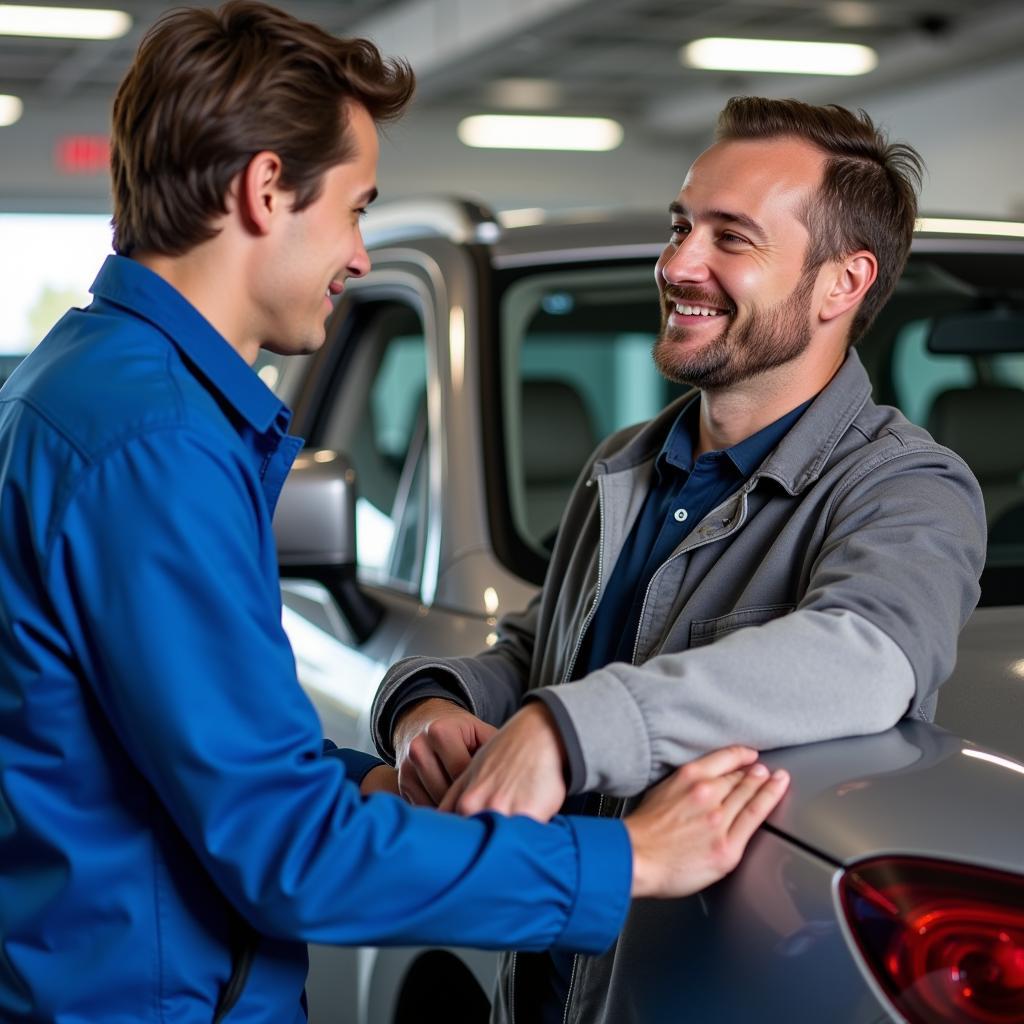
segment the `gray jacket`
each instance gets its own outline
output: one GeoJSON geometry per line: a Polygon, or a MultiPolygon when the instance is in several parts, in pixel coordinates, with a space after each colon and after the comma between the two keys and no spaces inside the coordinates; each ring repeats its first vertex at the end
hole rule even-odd
{"type": "MultiPolygon", "coordinates": [[[[600,446],[568,502],[544,586],[524,612],[503,618],[496,646],[473,658],[408,658],[391,668],[380,686],[373,713],[375,739],[382,754],[393,757],[391,738],[380,733],[388,702],[413,675],[427,669],[442,676],[475,715],[498,726],[517,710],[526,691],[546,686],[545,702],[559,701],[558,718],[573,727],[583,756],[582,789],[621,798],[639,793],[679,765],[708,750],[739,741],[760,750],[885,730],[907,714],[931,717],[938,688],[954,668],[958,633],[977,604],[986,543],[985,513],[980,488],[965,463],[894,409],[872,403],[870,382],[854,350],[838,373],[741,489],[702,519],[656,572],[646,592],[632,663],[613,663],[574,682],[567,682],[585,630],[645,497],[653,464],[686,396],[645,424],[618,432],[600,446]]],[[[615,952],[583,962],[572,987],[570,1020],[617,1020],[615,1002],[628,999],[628,970],[614,961],[615,952]]],[[[604,801],[605,810],[621,814],[624,801],[604,801]]],[[[632,914],[625,931],[636,931],[638,914],[632,914]]]]}

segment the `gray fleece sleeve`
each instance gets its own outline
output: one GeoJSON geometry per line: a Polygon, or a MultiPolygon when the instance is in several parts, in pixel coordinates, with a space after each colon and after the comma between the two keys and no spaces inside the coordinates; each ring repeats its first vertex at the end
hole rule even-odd
{"type": "Polygon", "coordinates": [[[833,498],[829,530],[814,561],[804,598],[793,612],[760,625],[738,629],[707,645],[653,657],[641,666],[615,662],[575,682],[550,688],[548,700],[559,699],[577,734],[585,763],[584,789],[623,795],[636,794],[701,752],[738,741],[760,750],[881,731],[930,701],[955,664],[957,635],[977,603],[985,552],[985,514],[977,483],[960,460],[952,456],[941,469],[918,466],[913,459],[892,460],[877,474],[871,464],[833,498]]]}
{"type": "Polygon", "coordinates": [[[625,797],[641,792],[676,767],[712,749],[740,742],[759,750],[887,729],[908,712],[915,691],[913,670],[904,652],[883,632],[853,612],[798,612],[759,626],[740,629],[709,647],[654,658],[640,667],[616,662],[575,682],[547,689],[547,701],[560,700],[577,733],[585,768],[579,791],[598,791],[625,797]]]}

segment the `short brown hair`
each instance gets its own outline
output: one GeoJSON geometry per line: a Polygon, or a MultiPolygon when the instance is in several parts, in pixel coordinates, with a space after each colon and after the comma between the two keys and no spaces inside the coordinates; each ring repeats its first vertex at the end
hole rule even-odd
{"type": "Polygon", "coordinates": [[[848,341],[852,345],[861,338],[893,291],[908,257],[917,211],[917,197],[922,183],[923,161],[916,150],[903,142],[892,143],[862,109],[855,113],[838,105],[814,106],[797,101],[734,96],[720,114],[715,137],[717,141],[796,137],[816,146],[828,155],[820,189],[804,211],[803,219],[811,237],[804,268],[812,272],[826,262],[838,260],[863,248],[873,253],[878,261],[878,276],[855,314],[848,341]]]}
{"type": "Polygon", "coordinates": [[[385,59],[368,39],[342,39],[255,0],[232,0],[216,10],[186,7],[168,12],[148,31],[117,93],[113,109],[111,155],[114,207],[114,251],[126,255],[139,250],[177,256],[215,235],[212,218],[227,211],[226,196],[231,181],[258,151],[274,151],[282,161],[282,184],[294,194],[294,209],[303,209],[319,196],[325,170],[352,157],[346,114],[347,101],[363,105],[376,122],[398,118],[414,90],[414,75],[405,61],[385,59]]]}

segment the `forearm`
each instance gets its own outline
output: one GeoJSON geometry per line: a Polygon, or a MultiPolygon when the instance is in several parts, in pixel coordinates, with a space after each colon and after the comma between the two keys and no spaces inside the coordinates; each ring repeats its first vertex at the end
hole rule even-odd
{"type": "Polygon", "coordinates": [[[618,795],[633,795],[699,754],[730,743],[743,743],[760,750],[884,730],[897,722],[908,711],[915,692],[914,670],[900,648],[878,628],[852,613],[797,612],[759,627],[740,630],[709,646],[676,654],[661,655],[638,667],[617,662],[574,683],[549,689],[549,699],[560,700],[575,728],[586,768],[583,780],[574,780],[573,790],[598,790],[618,795]]]}

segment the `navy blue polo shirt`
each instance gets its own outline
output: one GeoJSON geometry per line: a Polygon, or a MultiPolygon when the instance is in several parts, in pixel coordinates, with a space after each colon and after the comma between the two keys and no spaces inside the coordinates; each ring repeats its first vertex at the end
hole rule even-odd
{"type": "Polygon", "coordinates": [[[694,460],[693,453],[699,434],[700,399],[698,395],[681,410],[655,462],[649,494],[613,570],[574,667],[574,680],[616,661],[631,662],[646,590],[654,574],[706,514],[725,501],[750,477],[799,418],[809,403],[804,403],[755,434],[727,449],[706,452],[694,460]]]}

